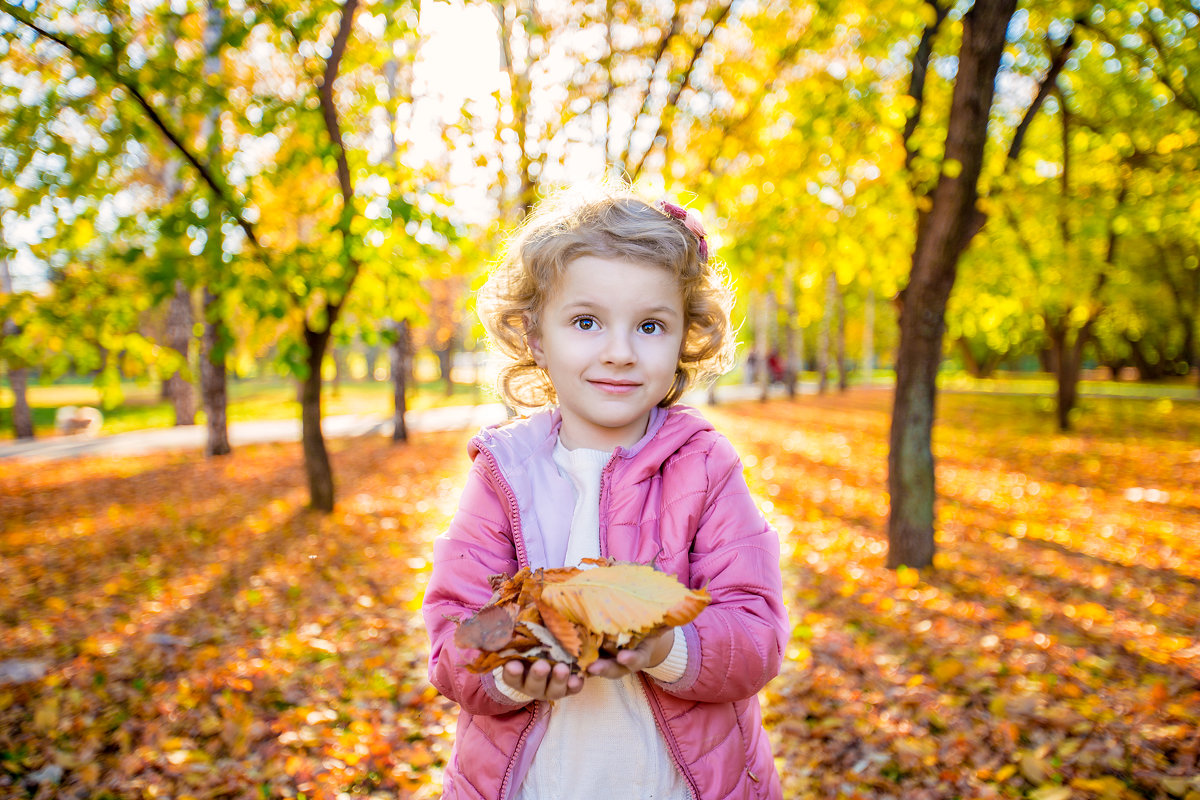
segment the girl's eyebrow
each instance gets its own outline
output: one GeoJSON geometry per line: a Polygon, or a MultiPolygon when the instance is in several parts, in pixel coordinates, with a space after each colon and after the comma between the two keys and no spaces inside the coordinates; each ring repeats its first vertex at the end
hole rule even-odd
{"type": "MultiPolygon", "coordinates": [[[[657,305],[646,308],[635,308],[639,316],[665,316],[678,317],[682,315],[679,310],[669,305],[657,305]]],[[[605,303],[582,299],[565,304],[563,308],[566,312],[586,311],[605,310],[605,303]]]]}

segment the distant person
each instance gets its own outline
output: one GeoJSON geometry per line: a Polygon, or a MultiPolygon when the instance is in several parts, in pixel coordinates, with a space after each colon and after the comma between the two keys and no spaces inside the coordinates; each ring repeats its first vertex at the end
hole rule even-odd
{"type": "Polygon", "coordinates": [[[767,361],[769,373],[769,381],[772,383],[783,383],[785,379],[785,375],[784,364],[777,350],[770,350],[767,361]]]}
{"type": "Polygon", "coordinates": [[[531,416],[482,431],[471,443],[472,469],[451,528],[435,542],[433,571],[423,604],[431,642],[430,677],[436,688],[461,706],[454,751],[444,773],[444,798],[601,799],[781,798],[781,788],[756,694],[777,674],[789,628],[782,600],[778,537],[755,506],[734,448],[694,409],[676,404],[689,384],[721,375],[731,362],[730,292],[721,272],[709,258],[707,237],[697,217],[670,203],[651,204],[624,192],[609,191],[570,205],[543,203],[517,234],[481,292],[478,311],[494,345],[511,360],[500,373],[499,390],[510,405],[537,410],[531,416]],[[467,618],[487,603],[492,593],[488,577],[524,568],[560,567],[599,557],[652,564],[692,588],[707,587],[712,603],[693,621],[600,660],[578,675],[563,663],[513,661],[480,676],[463,668],[477,653],[454,644],[455,618],[467,618]]]}

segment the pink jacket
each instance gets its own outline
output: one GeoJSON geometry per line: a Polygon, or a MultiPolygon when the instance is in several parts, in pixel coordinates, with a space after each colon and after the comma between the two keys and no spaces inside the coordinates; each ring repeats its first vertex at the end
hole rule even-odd
{"type": "MultiPolygon", "coordinates": [[[[654,409],[646,435],[630,449],[619,448],[603,473],[600,498],[600,544],[602,555],[655,565],[693,588],[707,587],[713,602],[692,622],[679,630],[688,638],[688,672],[675,683],[663,684],[641,674],[654,715],[675,761],[697,800],[782,797],[770,744],[762,723],[757,693],[778,673],[789,628],[782,597],[778,538],[752,501],[734,447],[692,408],[654,409]]],[[[556,411],[544,411],[527,419],[483,431],[472,442],[473,465],[456,514],[447,533],[435,541],[433,572],[424,597],[424,617],[431,639],[429,674],[434,687],[461,706],[453,754],[444,774],[444,799],[501,800],[514,796],[545,729],[546,709],[542,701],[519,705],[498,691],[491,674],[475,675],[459,666],[475,655],[454,645],[454,618],[468,616],[490,599],[488,576],[546,565],[540,529],[570,524],[572,488],[559,474],[551,456],[561,419],[556,411]]]]}

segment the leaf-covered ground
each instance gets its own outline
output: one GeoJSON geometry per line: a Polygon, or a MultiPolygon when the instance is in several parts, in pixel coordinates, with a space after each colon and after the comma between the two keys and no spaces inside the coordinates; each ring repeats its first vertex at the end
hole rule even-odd
{"type": "MultiPolygon", "coordinates": [[[[864,391],[841,397],[731,406],[707,412],[744,453],[750,483],[783,536],[785,573],[794,630],[783,674],[763,694],[787,798],[1200,798],[1200,405],[1136,400],[1091,402],[1074,435],[1057,435],[1038,399],[944,395],[936,442],[941,492],[937,571],[885,570],[887,394],[864,391]]],[[[454,709],[425,682],[425,638],[418,611],[432,539],[452,512],[466,468],[465,433],[430,435],[405,448],[374,440],[332,442],[341,501],[332,517],[308,513],[297,445],[244,448],[225,461],[180,454],[31,465],[0,461],[0,796],[121,798],[434,797],[453,736],[454,709]]]]}

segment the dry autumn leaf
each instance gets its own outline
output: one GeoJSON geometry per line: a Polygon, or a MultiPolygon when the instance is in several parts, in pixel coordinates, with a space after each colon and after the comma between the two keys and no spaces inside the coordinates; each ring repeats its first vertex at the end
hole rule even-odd
{"type": "MultiPolygon", "coordinates": [[[[1167,415],[1143,400],[1092,400],[1084,436],[1040,435],[1048,422],[1029,398],[950,394],[939,401],[941,517],[938,569],[902,573],[886,568],[886,444],[891,394],[871,388],[793,403],[746,404],[705,411],[745,457],[747,479],[780,530],[785,597],[794,627],[780,676],[764,690],[764,719],[775,743],[786,798],[988,797],[1027,800],[1068,787],[1077,800],[1124,798],[1200,800],[1196,742],[1200,740],[1200,537],[1195,537],[1200,511],[1200,403],[1179,404],[1167,415]],[[1043,783],[1032,783],[1021,769],[1024,755],[1042,748],[1043,783]]],[[[457,707],[427,683],[429,644],[419,613],[434,538],[446,530],[465,471],[461,432],[422,434],[420,447],[394,448],[390,440],[348,439],[332,452],[348,493],[332,518],[306,513],[298,444],[242,447],[230,461],[180,453],[39,463],[0,460],[0,797],[338,797],[373,793],[422,800],[440,796],[442,767],[451,757],[457,707]]],[[[517,632],[495,663],[543,646],[531,632],[517,632]]],[[[579,664],[595,661],[603,639],[580,632],[579,664]]]]}
{"type": "Polygon", "coordinates": [[[671,576],[642,564],[615,564],[581,572],[564,581],[545,586],[541,599],[555,607],[571,620],[599,633],[612,636],[642,631],[662,625],[677,626],[694,619],[710,600],[706,592],[690,590],[671,576]]]}
{"type": "Polygon", "coordinates": [[[476,672],[486,672],[507,661],[545,659],[571,665],[573,670],[583,671],[604,652],[635,644],[651,633],[684,624],[695,618],[710,601],[705,590],[692,591],[676,579],[647,565],[588,560],[586,570],[573,567],[532,571],[525,569],[508,579],[495,578],[493,599],[475,615],[460,623],[454,639],[459,646],[482,651],[467,667],[476,672]]]}
{"type": "Polygon", "coordinates": [[[510,610],[503,606],[488,606],[456,628],[455,641],[460,647],[469,647],[492,652],[500,650],[511,640],[514,628],[514,619],[510,610]]]}

